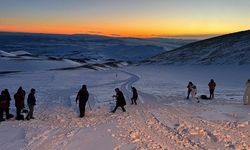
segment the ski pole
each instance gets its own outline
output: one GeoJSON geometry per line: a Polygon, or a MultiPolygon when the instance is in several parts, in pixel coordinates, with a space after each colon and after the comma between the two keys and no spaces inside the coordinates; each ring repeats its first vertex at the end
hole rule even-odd
{"type": "Polygon", "coordinates": [[[91,105],[90,105],[89,101],[87,102],[90,109],[92,111],[91,105]]]}

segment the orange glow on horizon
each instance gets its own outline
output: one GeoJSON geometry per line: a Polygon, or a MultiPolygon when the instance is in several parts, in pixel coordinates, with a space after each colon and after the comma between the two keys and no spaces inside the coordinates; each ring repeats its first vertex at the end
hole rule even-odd
{"type": "Polygon", "coordinates": [[[45,33],[60,34],[93,34],[110,36],[133,37],[173,37],[190,36],[211,35],[218,35],[246,30],[250,29],[250,24],[249,17],[250,13],[249,9],[250,5],[250,0],[238,0],[237,2],[232,0],[220,0],[202,1],[192,0],[188,1],[178,0],[161,0],[157,1],[147,0],[143,1],[137,0],[108,0],[110,1],[97,0],[93,1],[89,0],[57,1],[39,0],[33,1],[7,0],[0,3],[0,31],[15,32],[45,33]]]}
{"type": "Polygon", "coordinates": [[[217,35],[230,33],[240,31],[242,30],[228,31],[219,31],[215,32],[211,31],[207,31],[198,30],[195,32],[181,31],[181,30],[173,32],[163,31],[165,30],[160,31],[152,32],[145,30],[119,30],[115,29],[111,30],[94,30],[88,29],[90,30],[79,29],[68,27],[67,28],[60,26],[62,27],[45,27],[41,28],[35,27],[20,27],[10,26],[6,27],[0,26],[0,31],[5,32],[20,32],[35,33],[56,34],[90,34],[107,36],[118,37],[135,37],[142,38],[163,37],[176,37],[189,36],[210,35],[217,35]]]}
{"type": "Polygon", "coordinates": [[[244,28],[247,29],[247,27],[240,25],[235,25],[233,24],[230,26],[220,23],[216,23],[210,24],[206,22],[193,22],[185,23],[185,21],[174,20],[170,23],[167,21],[155,21],[141,20],[127,21],[117,22],[113,21],[109,22],[104,20],[97,22],[77,22],[73,20],[67,22],[65,21],[58,21],[58,22],[50,20],[45,21],[43,20],[37,21],[28,20],[22,21],[15,19],[8,19],[2,20],[0,18],[0,31],[9,32],[23,32],[38,33],[61,34],[92,34],[108,36],[121,37],[138,37],[142,38],[159,37],[174,37],[189,36],[210,35],[214,35],[230,33],[240,31],[244,28]],[[98,23],[102,21],[102,24],[98,23]]]}

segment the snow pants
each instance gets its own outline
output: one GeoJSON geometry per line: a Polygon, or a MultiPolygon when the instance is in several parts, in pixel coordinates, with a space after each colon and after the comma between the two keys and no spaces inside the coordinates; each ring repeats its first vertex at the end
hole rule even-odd
{"type": "Polygon", "coordinates": [[[79,103],[80,117],[84,117],[85,115],[85,111],[86,103],[88,102],[81,102],[79,103]]]}

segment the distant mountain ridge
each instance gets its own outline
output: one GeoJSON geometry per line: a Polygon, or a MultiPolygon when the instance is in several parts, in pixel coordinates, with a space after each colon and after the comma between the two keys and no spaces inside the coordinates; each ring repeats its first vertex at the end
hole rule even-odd
{"type": "Polygon", "coordinates": [[[171,64],[203,64],[207,65],[214,64],[236,64],[240,65],[245,64],[250,64],[250,29],[245,31],[237,32],[208,39],[188,44],[170,51],[164,52],[144,61],[144,63],[150,63],[171,64]]]}
{"type": "Polygon", "coordinates": [[[25,51],[37,55],[53,56],[62,58],[83,60],[88,59],[101,60],[108,59],[112,59],[124,61],[130,61],[134,62],[142,60],[153,56],[158,54],[184,45],[188,43],[193,42],[193,40],[166,39],[154,38],[135,38],[113,37],[95,35],[85,34],[62,35],[60,34],[48,34],[18,33],[0,32],[0,50],[7,52],[20,51],[25,51]]]}

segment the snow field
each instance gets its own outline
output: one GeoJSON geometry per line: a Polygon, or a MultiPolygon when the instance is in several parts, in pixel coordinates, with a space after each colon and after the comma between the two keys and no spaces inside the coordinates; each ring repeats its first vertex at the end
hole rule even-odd
{"type": "MultiPolygon", "coordinates": [[[[234,74],[231,72],[231,68],[216,66],[211,74],[205,71],[211,69],[197,66],[185,68],[184,67],[152,66],[131,66],[131,67],[102,71],[96,71],[84,69],[80,70],[54,71],[41,70],[37,71],[28,71],[15,74],[1,75],[0,78],[1,87],[8,88],[12,96],[20,84],[27,91],[34,86],[37,90],[37,99],[38,103],[35,109],[35,115],[36,119],[29,121],[15,121],[14,119],[0,124],[1,130],[1,135],[7,135],[7,140],[1,136],[0,141],[7,141],[4,143],[5,149],[129,149],[149,150],[170,149],[238,149],[249,148],[250,135],[249,131],[250,127],[249,123],[250,113],[249,107],[242,105],[242,98],[244,90],[244,83],[249,73],[244,67],[233,68],[242,73],[234,74]],[[186,85],[189,80],[193,81],[198,87],[198,94],[203,93],[207,94],[207,84],[212,76],[218,84],[215,93],[215,99],[210,101],[204,99],[198,104],[186,99],[186,85]],[[89,101],[92,108],[92,112],[86,105],[86,117],[82,119],[78,118],[78,108],[74,100],[76,95],[82,84],[87,84],[90,95],[89,101]],[[108,113],[114,104],[111,96],[114,94],[114,87],[120,87],[126,96],[127,104],[125,108],[128,112],[124,113],[119,108],[115,114],[108,113]],[[139,102],[138,106],[130,105],[130,99],[131,95],[130,90],[131,85],[135,86],[139,91],[139,102]],[[231,74],[226,77],[225,74],[231,74]]],[[[13,99],[10,112],[14,113],[13,99]]]]}

